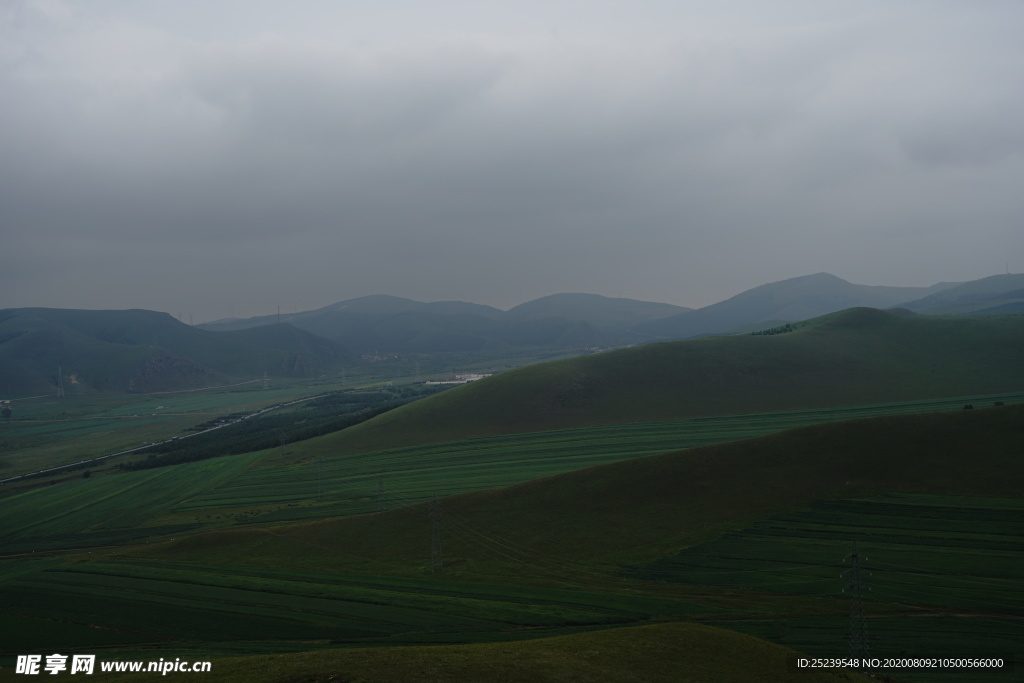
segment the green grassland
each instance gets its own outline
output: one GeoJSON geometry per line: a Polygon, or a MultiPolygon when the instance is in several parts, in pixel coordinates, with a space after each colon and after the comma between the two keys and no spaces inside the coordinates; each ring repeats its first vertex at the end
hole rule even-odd
{"type": "Polygon", "coordinates": [[[596,465],[681,449],[749,438],[803,425],[877,415],[961,409],[966,399],[986,406],[998,401],[1008,404],[1024,402],[1022,393],[891,404],[844,409],[790,412],[612,425],[489,437],[348,456],[334,451],[332,437],[320,437],[267,453],[257,466],[175,508],[173,512],[230,509],[252,509],[245,522],[283,521],[362,513],[459,493],[500,487],[596,465]]]}
{"type": "Polygon", "coordinates": [[[150,524],[151,519],[168,508],[236,475],[250,465],[258,456],[251,454],[146,471],[123,476],[82,479],[69,484],[47,487],[3,498],[0,504],[3,508],[2,544],[6,554],[109,545],[151,538],[200,526],[195,524],[163,526],[150,524]]]}
{"type": "MultiPolygon", "coordinates": [[[[594,562],[651,561],[757,519],[819,501],[862,497],[891,491],[995,497],[1018,497],[1024,462],[1020,457],[1024,405],[974,410],[872,418],[808,426],[752,439],[621,461],[534,480],[499,489],[462,494],[444,499],[444,513],[465,520],[485,535],[524,541],[542,553],[594,562]]],[[[275,555],[274,543],[290,541],[347,549],[373,549],[368,554],[392,561],[405,557],[420,567],[424,550],[425,505],[419,504],[386,511],[283,527],[280,535],[268,540],[266,530],[229,530],[212,535],[214,549],[199,541],[179,540],[168,556],[202,557],[220,547],[234,563],[251,555],[251,562],[297,566],[294,549],[275,555]],[[408,548],[418,548],[411,558],[408,548]]],[[[318,553],[307,553],[300,561],[307,567],[318,562],[318,553]]]]}
{"type": "MultiPolygon", "coordinates": [[[[144,538],[149,527],[162,527],[168,532],[237,524],[260,524],[366,513],[418,503],[442,496],[501,487],[597,465],[677,450],[747,438],[797,426],[876,414],[900,414],[908,411],[959,410],[965,398],[951,400],[892,404],[845,409],[809,411],[603,426],[492,437],[348,456],[331,450],[331,437],[319,437],[253,454],[216,459],[206,467],[187,465],[86,479],[78,475],[66,482],[0,498],[0,528],[9,552],[104,545],[116,538],[144,538]],[[162,491],[187,490],[189,495],[165,496],[162,491]],[[139,497],[146,499],[146,505],[135,504],[139,497]]],[[[1024,393],[972,398],[979,406],[1000,400],[1008,404],[1024,402],[1024,393]]]]}
{"type": "MultiPolygon", "coordinates": [[[[792,594],[814,595],[835,594],[850,587],[851,553],[856,550],[862,575],[871,654],[876,657],[1000,657],[1018,662],[1024,661],[1024,600],[1021,571],[1024,560],[1024,499],[916,494],[890,494],[875,498],[817,502],[793,512],[776,515],[718,539],[689,548],[662,560],[626,570],[631,575],[652,580],[792,594]]],[[[836,644],[849,629],[848,617],[778,618],[712,621],[819,656],[835,656],[836,644]]],[[[932,680],[964,680],[964,671],[933,672],[932,680]]],[[[973,672],[969,680],[1006,680],[1008,675],[973,672]]]]}
{"type": "MultiPolygon", "coordinates": [[[[90,632],[62,627],[48,636],[49,647],[93,647],[113,657],[115,652],[185,656],[266,653],[362,645],[489,642],[660,621],[704,621],[794,644],[802,651],[834,656],[844,655],[843,620],[848,607],[826,573],[838,573],[851,529],[878,547],[867,554],[891,575],[891,590],[872,602],[893,650],[931,657],[958,632],[967,648],[989,639],[1002,651],[1018,632],[1020,606],[994,611],[982,602],[1014,594],[1021,550],[1016,537],[1024,406],[872,418],[804,427],[754,439],[601,465],[504,488],[447,497],[438,513],[443,531],[444,573],[430,573],[431,519],[424,504],[290,526],[230,529],[132,549],[107,549],[23,568],[26,557],[7,559],[0,586],[4,616],[18,619],[31,643],[45,631],[38,622],[55,619],[104,632],[89,641],[90,632]],[[703,574],[711,557],[726,563],[716,581],[703,574]],[[977,615],[953,628],[942,626],[949,613],[977,615]],[[679,576],[642,576],[636,566],[651,572],[668,566],[679,576]],[[817,639],[809,637],[815,622],[823,625],[817,639]],[[120,642],[110,637],[110,629],[127,634],[120,642]]],[[[237,457],[193,464],[228,467],[237,457]]],[[[139,474],[174,473],[183,468],[166,468],[139,474]]],[[[998,673],[972,680],[1010,680],[998,673]]]]}
{"type": "Polygon", "coordinates": [[[272,381],[266,390],[259,379],[236,386],[214,388],[203,390],[140,395],[120,394],[93,394],[71,395],[61,400],[48,396],[15,401],[11,420],[0,420],[0,479],[117,452],[187,432],[189,428],[217,417],[235,413],[246,414],[274,405],[352,387],[353,382],[345,385],[336,379],[311,382],[281,379],[272,381]]]}
{"type": "Polygon", "coordinates": [[[866,309],[852,309],[798,324],[794,333],[766,336],[746,335],[654,344],[515,369],[455,389],[434,400],[401,408],[382,418],[336,435],[337,452],[359,452],[493,435],[620,423],[850,406],[1018,391],[1024,384],[1024,354],[1020,353],[1024,316],[970,319],[934,319],[866,309]]]}
{"type": "MultiPolygon", "coordinates": [[[[39,488],[0,499],[4,556],[0,561],[0,616],[18,629],[0,664],[28,648],[93,649],[107,658],[244,656],[222,668],[224,680],[246,680],[257,666],[272,680],[381,680],[426,671],[425,680],[466,680],[475,671],[560,680],[575,668],[595,678],[628,668],[641,680],[680,680],[679,662],[692,662],[695,681],[710,670],[751,681],[755,654],[773,646],[678,622],[704,622],[825,656],[845,656],[850,604],[841,592],[842,559],[856,539],[877,579],[868,607],[873,650],[932,657],[948,653],[1020,658],[1020,576],[1024,422],[1018,323],[993,318],[947,327],[875,311],[853,310],[777,335],[655,345],[505,373],[393,411],[341,432],[258,452],[39,488]],[[644,651],[632,634],[684,633],[687,638],[642,664],[631,656],[644,651]],[[691,641],[708,643],[701,653],[677,651],[691,641]],[[550,671],[512,664],[514,653],[550,671]],[[768,405],[778,412],[744,411],[746,405],[768,405]],[[631,422],[612,422],[613,415],[638,416],[631,422]]],[[[908,680],[955,681],[949,672],[914,671],[908,680]]],[[[1013,681],[1014,672],[988,670],[969,680],[1013,681]]],[[[765,669],[785,681],[804,673],[777,663],[765,669]]]]}

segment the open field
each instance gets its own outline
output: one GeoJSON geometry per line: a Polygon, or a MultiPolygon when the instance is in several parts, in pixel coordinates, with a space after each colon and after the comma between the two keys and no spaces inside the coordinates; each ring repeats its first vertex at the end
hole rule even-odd
{"type": "MultiPolygon", "coordinates": [[[[229,655],[280,653],[348,647],[506,641],[669,620],[697,621],[751,634],[817,656],[844,656],[849,623],[839,572],[852,528],[860,537],[874,590],[867,601],[872,654],[881,657],[971,656],[1019,659],[1021,601],[1018,569],[1024,549],[1019,539],[1020,499],[892,493],[876,498],[836,500],[769,517],[747,528],[639,568],[589,561],[584,554],[554,554],[517,535],[483,525],[451,499],[443,514],[448,574],[429,574],[427,553],[404,540],[399,574],[360,573],[345,569],[359,563],[349,552],[377,553],[365,543],[355,547],[323,524],[247,533],[263,551],[257,556],[229,536],[191,539],[126,554],[112,549],[68,561],[23,558],[4,562],[0,589],[6,619],[21,626],[7,654],[28,650],[43,637],[60,649],[98,651],[102,658],[155,659],[169,656],[196,659],[229,655]],[[480,580],[485,572],[503,578],[499,583],[480,580]],[[277,558],[279,567],[264,567],[268,556],[277,558]],[[63,625],[53,630],[46,625],[59,617],[63,625]]],[[[423,540],[429,537],[429,520],[410,511],[389,513],[390,525],[380,515],[350,520],[364,527],[376,517],[392,530],[412,525],[423,540]]],[[[914,671],[913,681],[962,681],[963,673],[914,671]]],[[[1011,671],[973,671],[970,681],[1015,681],[1011,671]]],[[[367,530],[376,536],[384,530],[377,524],[367,530]]]]}
{"type": "MultiPolygon", "coordinates": [[[[965,399],[902,403],[833,410],[806,411],[618,425],[503,436],[348,456],[332,451],[329,435],[263,452],[213,460],[206,469],[193,464],[86,479],[79,478],[0,499],[0,520],[9,552],[107,544],[113,538],[145,538],[144,529],[127,532],[119,529],[139,527],[165,527],[171,530],[198,529],[237,524],[260,524],[357,514],[410,505],[443,496],[502,487],[597,465],[757,436],[797,426],[868,416],[926,411],[959,410],[965,399]],[[163,495],[163,491],[181,491],[188,487],[188,495],[163,495]],[[136,506],[134,496],[146,497],[146,505],[136,506]],[[35,519],[30,529],[24,526],[28,515],[35,519]]],[[[978,404],[1024,402],[1024,393],[970,398],[978,404]]]]}
{"type": "Polygon", "coordinates": [[[876,498],[818,502],[790,513],[773,516],[748,528],[635,570],[634,576],[656,580],[741,587],[782,593],[819,594],[830,592],[847,582],[837,578],[836,568],[849,568],[853,542],[857,544],[861,567],[870,573],[871,600],[938,606],[954,605],[996,615],[1024,615],[1024,596],[1020,592],[1020,568],[1024,563],[1024,499],[896,494],[876,498]]]}
{"type": "Polygon", "coordinates": [[[817,411],[799,411],[602,426],[491,437],[347,456],[334,450],[330,436],[290,445],[286,449],[268,452],[257,467],[176,507],[174,511],[256,508],[269,511],[246,520],[253,522],[283,521],[370,512],[459,493],[499,487],[606,463],[676,450],[750,438],[799,426],[871,416],[961,409],[967,399],[983,406],[999,401],[1009,404],[1024,402],[1024,393],[901,403],[817,411]],[[287,507],[270,511],[275,505],[287,507]]]}
{"type": "Polygon", "coordinates": [[[166,509],[238,474],[255,460],[255,454],[200,462],[118,476],[89,478],[6,497],[2,500],[3,547],[8,554],[57,549],[113,545],[133,542],[200,527],[196,524],[152,526],[149,520],[166,509]]]}
{"type": "Polygon", "coordinates": [[[396,358],[331,373],[318,378],[306,379],[272,378],[263,390],[263,379],[253,379],[224,387],[143,394],[79,392],[69,388],[66,398],[58,400],[54,394],[13,399],[13,417],[0,421],[0,479],[121,451],[168,438],[209,419],[233,413],[250,413],[269,406],[327,392],[449,378],[456,371],[489,372],[544,360],[549,355],[526,354],[513,358],[478,359],[460,354],[442,359],[396,358]]]}
{"type": "MultiPolygon", "coordinates": [[[[1021,572],[1024,556],[1024,499],[914,494],[891,494],[875,498],[818,502],[793,512],[773,516],[745,529],[687,549],[660,561],[626,570],[629,575],[645,579],[785,594],[850,596],[853,542],[859,555],[871,656],[876,657],[998,657],[1024,664],[1024,597],[1021,572]],[[914,610],[899,616],[895,612],[909,608],[914,610]]],[[[849,617],[779,617],[711,623],[763,637],[818,657],[839,656],[850,627],[849,617]]],[[[955,681],[1015,680],[1007,672],[938,671],[920,680],[955,681]]]]}
{"type": "MultiPolygon", "coordinates": [[[[397,440],[423,437],[409,405],[346,431],[244,454],[114,476],[83,478],[0,498],[0,522],[8,555],[0,560],[0,615],[19,628],[7,656],[35,647],[100,652],[109,658],[210,657],[316,651],[272,660],[285,680],[305,675],[311,662],[330,663],[337,675],[344,657],[332,650],[371,647],[365,676],[403,656],[389,647],[478,643],[480,648],[548,647],[548,636],[616,639],[648,624],[681,629],[680,621],[726,626],[818,655],[845,656],[851,602],[843,596],[842,561],[855,537],[872,573],[867,606],[873,653],[928,657],[943,654],[1020,658],[1012,645],[1021,641],[1020,564],[1023,557],[1019,482],[1024,480],[1024,395],[1007,389],[848,407],[824,405],[753,414],[721,414],[554,429],[548,423],[529,433],[497,434],[373,450],[359,441],[393,429],[397,440]]],[[[780,355],[762,346],[772,364],[801,349],[814,330],[849,344],[840,352],[870,355],[871,325],[908,330],[894,316],[855,313],[768,338],[800,341],[780,355]]],[[[571,412],[590,402],[590,388],[616,398],[618,408],[651,400],[631,393],[615,394],[615,369],[577,387],[562,405],[545,393],[549,408],[571,412]]],[[[475,396],[485,403],[489,393],[470,384],[424,402],[437,417],[475,396]]],[[[436,648],[416,655],[434,671],[474,656],[436,648]]],[[[948,386],[966,385],[994,368],[968,358],[948,386]]],[[[734,392],[735,366],[722,370],[725,387],[702,396],[704,406],[734,392]]],[[[948,681],[950,672],[914,671],[908,680],[948,681]]],[[[581,359],[555,364],[552,375],[579,373],[581,359]]],[[[978,681],[1014,680],[1006,670],[971,676],[978,681]]],[[[646,368],[665,344],[630,358],[646,368]]],[[[782,404],[803,389],[788,386],[774,392],[782,404]]],[[[899,382],[898,366],[917,360],[899,356],[889,368],[899,382]]],[[[503,417],[538,425],[523,413],[503,417]]]]}
{"type": "Polygon", "coordinates": [[[668,599],[628,597],[591,590],[531,589],[419,577],[392,578],[327,572],[301,572],[117,560],[74,564],[18,577],[3,584],[3,597],[8,612],[41,619],[61,617],[70,623],[90,623],[145,636],[151,648],[200,648],[227,651],[246,641],[260,641],[273,649],[296,650],[317,646],[316,641],[367,645],[485,641],[542,636],[568,628],[591,628],[644,621],[654,615],[704,615],[718,611],[710,606],[668,599]],[[140,603],[161,612],[161,620],[153,620],[151,611],[139,612],[140,603]]]}
{"type": "Polygon", "coordinates": [[[203,390],[143,395],[116,394],[83,394],[59,400],[51,396],[15,401],[13,419],[0,421],[0,479],[24,473],[117,452],[184,433],[188,428],[216,417],[234,413],[249,413],[273,405],[344,388],[352,388],[354,382],[319,382],[276,380],[264,391],[261,379],[236,386],[203,390]]]}
{"type": "MultiPolygon", "coordinates": [[[[448,496],[434,513],[424,504],[296,525],[265,527],[249,525],[200,534],[139,527],[168,521],[158,514],[246,471],[259,454],[218,459],[97,480],[95,484],[132,481],[133,511],[104,508],[102,492],[57,485],[40,493],[68,489],[38,520],[24,521],[11,540],[31,545],[36,530],[58,543],[73,519],[59,513],[61,505],[76,508],[80,540],[103,528],[126,535],[112,543],[140,543],[139,532],[179,536],[173,542],[42,557],[29,554],[0,561],[1,611],[22,633],[13,654],[32,646],[95,650],[109,657],[250,655],[360,645],[490,642],[661,621],[701,621],[754,632],[782,642],[795,638],[803,650],[842,656],[848,604],[825,574],[836,573],[851,528],[882,536],[880,562],[889,561],[894,590],[870,604],[892,650],[930,656],[957,632],[968,647],[1005,642],[1017,633],[1017,614],[980,612],[984,600],[1014,593],[1020,549],[1008,539],[1021,507],[1014,497],[1021,474],[1020,405],[995,408],[882,417],[809,426],[744,441],[615,462],[499,489],[448,496]],[[625,562],[634,567],[689,553],[696,559],[681,582],[622,575],[625,562]],[[720,583],[699,578],[701,557],[733,543],[719,554],[742,579],[720,583]],[[786,579],[819,582],[799,590],[774,572],[790,553],[798,557],[786,579]],[[948,614],[983,615],[952,627],[940,620],[948,614]],[[432,529],[440,528],[444,555],[432,555],[432,529]],[[915,496],[878,498],[885,491],[917,492],[915,496]],[[952,570],[941,565],[950,555],[958,559],[952,570]],[[929,588],[917,590],[923,569],[929,588]]],[[[5,498],[4,505],[26,504],[32,495],[5,498]]],[[[915,672],[915,680],[944,680],[915,672]]],[[[12,519],[26,516],[11,507],[12,519]]]]}

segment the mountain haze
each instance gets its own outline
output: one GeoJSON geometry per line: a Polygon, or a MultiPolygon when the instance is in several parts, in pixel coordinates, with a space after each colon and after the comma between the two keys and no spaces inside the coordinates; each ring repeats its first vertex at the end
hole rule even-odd
{"type": "Polygon", "coordinates": [[[637,325],[634,329],[666,339],[682,339],[710,334],[727,332],[734,328],[763,322],[768,326],[774,326],[782,322],[795,322],[853,307],[889,308],[910,299],[952,286],[953,282],[926,287],[897,287],[856,285],[828,273],[818,273],[767,284],[748,290],[721,302],[691,311],[637,325]]]}
{"type": "Polygon", "coordinates": [[[0,310],[0,391],[12,395],[53,391],[58,384],[57,371],[61,368],[66,391],[83,390],[144,392],[195,388],[241,378],[252,379],[266,372],[273,376],[312,376],[329,368],[355,362],[355,357],[338,344],[284,324],[223,333],[212,332],[183,324],[168,314],[143,310],[107,311],[30,308],[0,310]]]}
{"type": "Polygon", "coordinates": [[[901,303],[901,307],[924,314],[959,314],[981,312],[1017,311],[1024,310],[1024,274],[1003,274],[992,276],[946,288],[921,298],[901,303]]]}
{"type": "Polygon", "coordinates": [[[506,316],[514,320],[533,319],[543,317],[559,317],[586,321],[595,326],[626,326],[685,312],[693,309],[667,304],[619,298],[610,298],[594,294],[578,293],[564,293],[547,296],[518,305],[508,310],[506,316]]]}
{"type": "MultiPolygon", "coordinates": [[[[347,347],[364,353],[456,352],[494,350],[523,347],[591,347],[642,341],[646,336],[627,330],[631,325],[688,310],[684,308],[667,304],[612,298],[591,294],[556,294],[522,304],[506,311],[484,305],[455,301],[425,303],[393,296],[377,295],[343,301],[316,310],[280,316],[281,320],[318,335],[335,340],[347,347]]],[[[278,320],[276,315],[255,318],[216,321],[201,326],[211,330],[239,329],[278,320]]]]}

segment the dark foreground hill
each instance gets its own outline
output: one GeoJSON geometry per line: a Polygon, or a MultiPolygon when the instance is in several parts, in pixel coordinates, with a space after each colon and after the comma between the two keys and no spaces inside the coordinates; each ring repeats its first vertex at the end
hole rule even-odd
{"type": "Polygon", "coordinates": [[[819,273],[762,285],[710,306],[636,325],[635,330],[667,339],[684,339],[704,335],[729,332],[736,328],[743,328],[762,323],[766,326],[773,326],[783,322],[799,321],[853,307],[889,308],[907,300],[925,296],[950,287],[956,283],[943,283],[928,287],[890,287],[853,284],[828,273],[819,273]]]}
{"type": "MultiPolygon", "coordinates": [[[[218,660],[213,670],[202,677],[210,682],[245,681],[252,683],[279,683],[283,681],[370,681],[377,683],[407,683],[414,680],[435,683],[499,682],[504,683],[541,683],[551,681],[582,683],[817,683],[866,683],[873,679],[849,671],[795,668],[792,663],[799,655],[792,650],[743,634],[698,624],[671,623],[616,629],[522,642],[391,648],[363,648],[218,660]]],[[[117,681],[151,680],[153,674],[116,674],[117,681]]]]}
{"type": "Polygon", "coordinates": [[[65,391],[144,392],[194,388],[241,378],[250,379],[261,375],[307,377],[354,361],[354,356],[336,343],[284,324],[223,333],[212,332],[185,325],[166,313],[142,310],[104,311],[27,308],[0,310],[0,392],[10,395],[53,392],[59,384],[58,367],[65,391]]]}
{"type": "MultiPolygon", "coordinates": [[[[797,429],[757,439],[648,457],[577,471],[501,489],[447,497],[434,507],[401,505],[387,511],[290,526],[224,530],[131,549],[99,549],[76,558],[45,557],[9,568],[3,590],[5,617],[28,632],[11,653],[41,650],[42,643],[96,642],[173,650],[184,659],[208,659],[195,652],[222,644],[231,653],[257,652],[254,658],[214,662],[219,680],[451,680],[800,681],[813,674],[793,668],[788,651],[698,626],[650,623],[704,618],[761,619],[777,636],[787,617],[835,614],[845,630],[849,604],[821,596],[811,599],[734,588],[673,587],[627,578],[622,563],[662,558],[773,514],[824,499],[851,499],[886,492],[1015,496],[1024,470],[1024,405],[852,421],[797,429]],[[443,520],[445,572],[427,572],[433,516],[443,520]],[[487,642],[540,635],[568,626],[609,630],[525,643],[487,642]],[[476,642],[471,646],[322,650],[330,646],[418,644],[476,642]],[[290,655],[265,654],[288,644],[322,651],[290,655]]],[[[886,605],[909,615],[901,627],[912,635],[915,656],[933,656],[940,641],[914,631],[924,621],[913,605],[886,605]]],[[[820,656],[843,656],[844,634],[819,646],[820,656]]],[[[840,680],[859,680],[847,672],[814,672],[840,680]]],[[[984,549],[1007,540],[970,537],[984,549]]],[[[1000,634],[1012,634],[1013,607],[1000,634]]]]}
{"type": "Polygon", "coordinates": [[[335,436],[338,448],[361,451],[481,436],[625,422],[847,406],[1012,391],[1024,386],[1024,317],[976,319],[937,319],[859,308],[804,322],[794,332],[767,336],[744,335],[655,344],[536,365],[505,372],[388,413],[335,436]]]}

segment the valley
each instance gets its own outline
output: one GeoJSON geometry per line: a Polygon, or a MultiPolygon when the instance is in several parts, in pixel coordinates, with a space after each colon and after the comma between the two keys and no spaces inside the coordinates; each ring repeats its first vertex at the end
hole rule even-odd
{"type": "MultiPolygon", "coordinates": [[[[846,656],[850,648],[849,558],[855,554],[865,579],[857,587],[872,656],[922,657],[951,652],[1019,661],[1022,609],[1015,569],[1024,558],[1019,527],[1024,370],[1018,352],[1024,319],[1017,317],[934,318],[856,308],[773,329],[772,333],[665,342],[527,365],[449,389],[379,377],[379,363],[326,377],[265,382],[148,396],[82,394],[16,403],[19,417],[0,426],[11,454],[0,462],[8,471],[149,439],[164,442],[111,463],[52,481],[27,479],[0,495],[0,611],[18,633],[0,657],[4,669],[37,644],[114,659],[213,658],[223,680],[281,680],[331,661],[358,680],[398,680],[406,657],[455,680],[490,666],[473,652],[544,652],[545,666],[593,671],[595,681],[636,667],[634,633],[656,641],[683,628],[710,648],[686,654],[697,671],[741,643],[746,657],[774,656],[777,680],[829,680],[854,673],[797,671],[795,655],[846,656]],[[590,660],[578,653],[597,644],[618,655],[590,660]]],[[[913,670],[913,680],[954,681],[958,672],[913,670]]],[[[643,665],[644,680],[671,680],[657,658],[643,665]]],[[[972,681],[1013,680],[1006,668],[972,672],[972,681]]]]}

